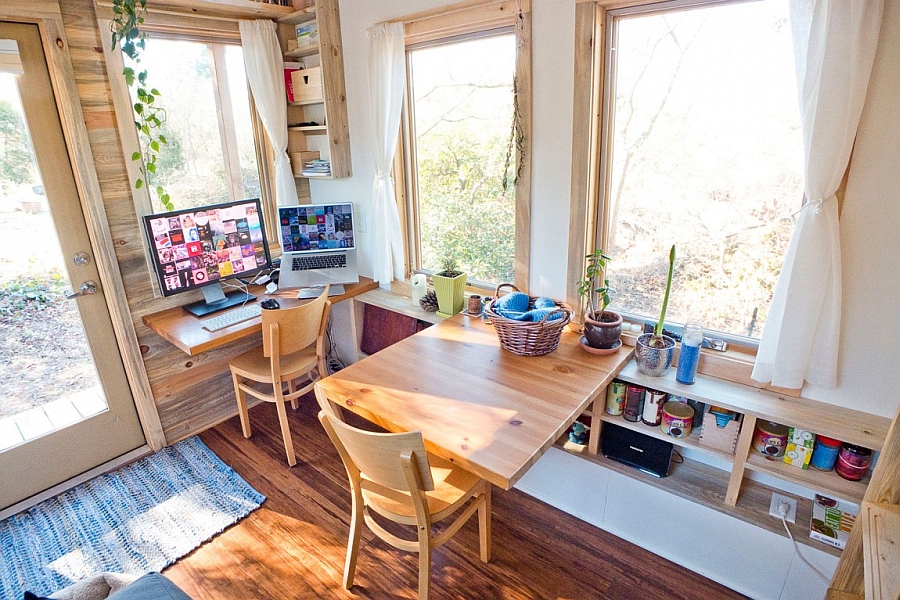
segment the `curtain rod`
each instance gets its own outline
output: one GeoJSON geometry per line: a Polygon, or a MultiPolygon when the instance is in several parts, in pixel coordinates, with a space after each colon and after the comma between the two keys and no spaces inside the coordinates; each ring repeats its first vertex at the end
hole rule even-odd
{"type": "MultiPolygon", "coordinates": [[[[485,2],[482,0],[466,0],[468,1],[445,7],[427,10],[403,17],[383,21],[383,23],[401,23],[405,25],[415,22],[437,17],[443,17],[452,15],[461,12],[478,8],[489,8],[493,5],[499,5],[512,1],[510,0],[494,0],[490,2],[485,2]]],[[[530,11],[530,0],[515,0],[516,5],[519,12],[526,11],[530,11]]]]}

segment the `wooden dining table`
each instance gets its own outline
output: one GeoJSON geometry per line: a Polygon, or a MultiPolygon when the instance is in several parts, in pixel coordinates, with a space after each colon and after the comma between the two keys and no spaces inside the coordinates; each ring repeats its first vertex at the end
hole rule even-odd
{"type": "Polygon", "coordinates": [[[348,410],[392,432],[421,430],[427,450],[451,461],[502,488],[510,490],[547,449],[557,441],[594,400],[604,395],[605,388],[632,355],[631,348],[624,345],[611,355],[590,354],[581,347],[578,334],[565,329],[557,349],[543,356],[519,356],[502,349],[493,327],[479,317],[457,314],[366,358],[320,381],[317,385],[327,391],[330,398],[348,410]]]}

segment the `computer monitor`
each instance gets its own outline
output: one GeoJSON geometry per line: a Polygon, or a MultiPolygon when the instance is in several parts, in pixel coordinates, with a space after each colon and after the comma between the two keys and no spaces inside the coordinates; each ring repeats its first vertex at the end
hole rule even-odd
{"type": "Polygon", "coordinates": [[[236,201],[145,216],[144,222],[151,249],[152,261],[163,295],[170,296],[196,289],[203,291],[204,300],[184,306],[190,313],[201,316],[255,299],[245,291],[236,290],[225,293],[221,283],[231,279],[248,280],[261,271],[271,268],[271,259],[262,218],[259,198],[236,201]]]}
{"type": "Polygon", "coordinates": [[[357,242],[353,219],[353,205],[349,203],[330,203],[278,207],[281,245],[283,252],[279,277],[279,288],[292,288],[313,289],[308,295],[317,295],[314,288],[330,284],[330,295],[343,293],[342,284],[359,282],[356,252],[357,242]]]}

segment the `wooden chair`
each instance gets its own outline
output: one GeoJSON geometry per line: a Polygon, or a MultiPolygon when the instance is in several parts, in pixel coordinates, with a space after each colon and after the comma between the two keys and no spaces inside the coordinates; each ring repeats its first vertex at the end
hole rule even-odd
{"type": "Polygon", "coordinates": [[[275,402],[285,446],[288,464],[293,467],[296,462],[285,405],[289,401],[295,410],[298,406],[298,398],[311,390],[318,379],[328,375],[325,351],[325,339],[331,303],[328,299],[328,286],[318,298],[294,308],[262,310],[263,344],[232,359],[229,364],[234,385],[243,434],[248,439],[251,435],[246,394],[267,402],[275,402]],[[308,381],[298,389],[296,383],[301,377],[308,381]],[[253,385],[253,383],[265,384],[265,390],[253,385]]]}
{"type": "MultiPolygon", "coordinates": [[[[429,596],[431,556],[432,550],[449,540],[474,513],[478,511],[481,559],[487,563],[490,559],[491,531],[491,483],[438,457],[426,453],[421,432],[397,433],[375,433],[357,429],[341,421],[327,408],[323,407],[319,419],[341,456],[349,477],[352,495],[352,514],[343,583],[346,589],[352,589],[363,520],[376,535],[394,547],[419,554],[419,599],[424,600],[429,596]],[[416,526],[417,540],[403,539],[389,532],[372,517],[372,512],[397,523],[416,526]],[[432,524],[454,514],[471,499],[467,507],[440,534],[432,535],[432,524]]],[[[317,389],[319,403],[328,402],[321,390],[317,389]]]]}

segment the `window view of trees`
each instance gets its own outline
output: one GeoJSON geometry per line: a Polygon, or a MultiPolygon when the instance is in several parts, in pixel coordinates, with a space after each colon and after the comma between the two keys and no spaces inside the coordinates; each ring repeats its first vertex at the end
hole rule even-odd
{"type": "Polygon", "coordinates": [[[147,71],[161,94],[157,103],[165,109],[166,118],[161,131],[169,143],[162,148],[153,185],[162,184],[169,193],[176,209],[198,206],[248,197],[260,197],[260,185],[247,86],[241,48],[237,46],[220,46],[224,51],[225,73],[216,73],[212,44],[155,38],[148,40],[141,64],[147,71]],[[219,91],[231,108],[232,119],[221,109],[216,97],[216,85],[224,87],[219,91]],[[222,139],[229,139],[223,127],[233,131],[237,149],[226,148],[222,139]],[[235,152],[239,159],[239,172],[231,165],[226,151],[235,152]],[[232,190],[231,180],[240,181],[239,190],[232,190]]]}
{"type": "Polygon", "coordinates": [[[757,339],[763,330],[771,297],[793,229],[792,216],[802,205],[802,147],[787,0],[765,0],[616,18],[612,94],[612,145],[607,148],[610,212],[607,249],[612,258],[610,278],[618,293],[613,308],[656,320],[665,286],[668,250],[675,243],[679,252],[668,315],[672,322],[703,321],[711,329],[757,339]]]}
{"type": "Polygon", "coordinates": [[[514,180],[517,156],[510,142],[514,105],[515,41],[512,33],[410,50],[409,60],[416,162],[415,166],[420,234],[421,269],[438,270],[444,257],[453,257],[471,280],[495,283],[514,280],[515,192],[514,180]]]}

